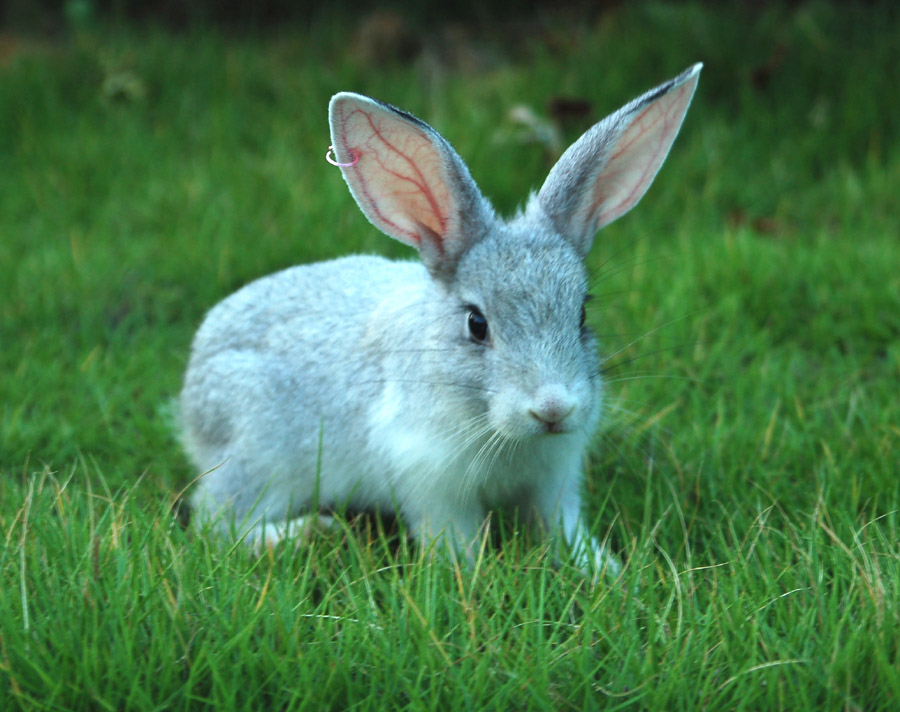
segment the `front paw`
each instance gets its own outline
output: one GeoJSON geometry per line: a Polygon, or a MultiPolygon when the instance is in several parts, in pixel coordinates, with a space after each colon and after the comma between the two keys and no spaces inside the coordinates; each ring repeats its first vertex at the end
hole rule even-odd
{"type": "Polygon", "coordinates": [[[622,573],[624,566],[620,558],[611,552],[607,546],[595,540],[591,540],[573,551],[574,564],[584,573],[593,577],[597,580],[601,578],[611,581],[618,579],[622,573]]]}

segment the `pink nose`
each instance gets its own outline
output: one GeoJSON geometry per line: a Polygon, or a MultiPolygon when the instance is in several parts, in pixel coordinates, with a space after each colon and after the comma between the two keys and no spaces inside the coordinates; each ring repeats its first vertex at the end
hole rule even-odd
{"type": "Polygon", "coordinates": [[[576,409],[575,401],[566,389],[558,387],[553,388],[545,387],[538,392],[534,401],[529,409],[529,413],[533,418],[541,423],[551,432],[559,432],[563,430],[562,424],[576,409]]]}

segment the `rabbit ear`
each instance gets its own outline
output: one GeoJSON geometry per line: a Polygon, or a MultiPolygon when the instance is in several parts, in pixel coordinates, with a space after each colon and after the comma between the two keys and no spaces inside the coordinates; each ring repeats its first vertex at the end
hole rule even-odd
{"type": "Polygon", "coordinates": [[[537,197],[540,207],[552,220],[557,230],[584,255],[589,251],[596,231],[630,210],[645,193],[663,162],[678,132],[693,95],[702,66],[699,62],[680,75],[637,98],[591,128],[565,152],[550,172],[537,197]]]}
{"type": "Polygon", "coordinates": [[[418,249],[426,265],[433,274],[451,275],[460,255],[484,234],[492,222],[492,210],[473,181],[465,164],[445,139],[426,123],[391,106],[354,93],[338,93],[330,101],[329,118],[333,148],[344,177],[354,198],[369,221],[386,234],[418,249]]]}

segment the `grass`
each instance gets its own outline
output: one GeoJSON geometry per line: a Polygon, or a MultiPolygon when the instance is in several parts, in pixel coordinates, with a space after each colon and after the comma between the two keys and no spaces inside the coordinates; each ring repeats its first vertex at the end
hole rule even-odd
{"type": "MultiPolygon", "coordinates": [[[[436,50],[415,62],[377,64],[347,48],[348,18],[319,19],[311,28],[252,38],[96,28],[57,42],[25,42],[0,59],[0,627],[0,705],[4,710],[425,708],[798,709],[890,710],[900,705],[900,283],[896,194],[900,179],[900,116],[891,79],[900,61],[897,12],[889,6],[806,3],[790,8],[643,3],[609,11],[590,24],[553,16],[459,40],[475,68],[436,50]],[[621,580],[611,586],[550,565],[546,550],[505,526],[501,547],[487,546],[473,570],[458,570],[366,522],[258,556],[182,529],[171,510],[192,474],[172,434],[167,405],[179,388],[190,339],[205,310],[241,284],[287,265],[361,251],[407,257],[406,249],[374,231],[357,212],[337,172],[325,164],[327,99],[335,90],[353,89],[388,100],[432,122],[455,144],[488,196],[509,213],[542,181],[548,166],[545,148],[521,141],[508,109],[522,103],[542,114],[549,96],[588,98],[596,119],[698,59],[707,63],[694,104],[666,166],[636,211],[599,234],[589,260],[596,274],[592,321],[610,355],[610,414],[591,459],[588,514],[629,562],[621,580]]],[[[570,141],[591,121],[583,118],[563,127],[570,141]]]]}

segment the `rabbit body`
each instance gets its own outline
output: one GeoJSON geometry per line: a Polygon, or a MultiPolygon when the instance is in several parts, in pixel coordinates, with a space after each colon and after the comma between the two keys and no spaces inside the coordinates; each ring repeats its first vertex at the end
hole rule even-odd
{"type": "Polygon", "coordinates": [[[585,453],[602,411],[602,387],[594,337],[583,321],[588,282],[584,259],[596,229],[629,209],[645,191],[675,136],[699,75],[699,65],[631,103],[593,129],[569,149],[521,213],[507,222],[497,217],[476,188],[460,158],[430,126],[394,108],[354,94],[337,94],[330,107],[332,139],[345,179],[366,216],[384,232],[419,249],[421,263],[358,255],[289,269],[252,282],[211,309],[195,338],[181,398],[182,440],[201,477],[192,499],[201,521],[211,520],[226,528],[243,521],[252,542],[272,541],[290,532],[285,523],[298,522],[318,507],[394,510],[423,542],[445,535],[453,551],[470,551],[488,509],[511,504],[552,532],[559,526],[582,566],[618,566],[584,527],[580,509],[585,453]]]}
{"type": "Polygon", "coordinates": [[[564,486],[580,487],[583,452],[598,417],[600,384],[592,336],[576,323],[586,282],[582,265],[573,252],[562,270],[557,249],[547,248],[533,252],[517,249],[508,260],[532,263],[534,271],[518,268],[503,272],[521,277],[521,291],[544,279],[546,302],[523,312],[505,293],[491,295],[490,271],[484,272],[486,285],[466,284],[498,317],[508,309],[509,345],[504,349],[497,334],[487,359],[466,341],[464,305],[475,295],[448,294],[418,263],[359,256],[292,268],[251,283],[212,310],[197,335],[182,399],[187,449],[201,472],[210,471],[199,483],[194,502],[202,509],[228,507],[239,519],[264,511],[269,522],[296,516],[314,504],[391,511],[397,506],[411,531],[433,535],[452,524],[465,541],[475,534],[488,508],[515,502],[525,511],[544,502],[556,507],[564,486]],[[569,398],[578,401],[578,423],[570,432],[535,438],[543,427],[522,409],[551,375],[550,386],[573,391],[569,398]],[[561,296],[569,296],[572,318],[550,342],[557,353],[544,353],[561,296]]]}

